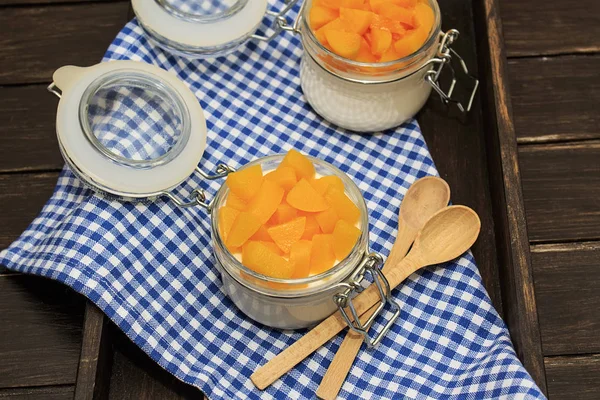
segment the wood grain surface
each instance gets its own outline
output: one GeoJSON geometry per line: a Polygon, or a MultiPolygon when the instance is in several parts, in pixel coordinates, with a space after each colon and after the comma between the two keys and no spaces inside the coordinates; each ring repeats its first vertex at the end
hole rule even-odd
{"type": "Polygon", "coordinates": [[[551,1],[539,0],[522,1],[518,0],[504,0],[500,2],[504,29],[504,35],[508,56],[531,56],[572,53],[596,52],[600,50],[600,22],[599,3],[595,0],[555,0],[551,1]]]}
{"type": "Polygon", "coordinates": [[[32,171],[47,170],[58,170],[63,167],[64,162],[59,152],[55,128],[55,122],[58,99],[46,90],[46,84],[36,84],[27,86],[0,87],[0,147],[7,156],[0,157],[0,172],[32,171]]]}
{"type": "Polygon", "coordinates": [[[578,143],[569,143],[546,145],[529,145],[519,147],[519,160],[523,174],[523,189],[529,234],[531,242],[557,242],[591,240],[600,240],[600,141],[589,141],[578,143]]]}
{"type": "Polygon", "coordinates": [[[83,301],[69,289],[58,283],[46,279],[16,274],[0,275],[0,342],[0,388],[52,385],[74,385],[80,350],[83,307],[83,301]]]}
{"type": "Polygon", "coordinates": [[[600,392],[600,354],[593,354],[595,355],[581,356],[548,357],[545,360],[546,369],[548,377],[548,391],[550,399],[566,399],[589,400],[597,400],[600,392]]]}
{"type": "Polygon", "coordinates": [[[500,282],[502,290],[504,313],[515,349],[522,362],[542,391],[546,391],[545,375],[530,257],[527,228],[524,222],[525,216],[519,166],[517,160],[517,147],[512,114],[512,107],[506,74],[506,61],[502,37],[502,25],[499,17],[498,2],[494,0],[475,3],[477,20],[486,22],[478,31],[478,43],[481,50],[482,70],[492,71],[483,75],[482,95],[486,109],[486,128],[488,162],[492,192],[492,204],[495,215],[495,222],[500,269],[500,282]]]}
{"type": "Polygon", "coordinates": [[[61,386],[50,386],[34,387],[22,388],[0,389],[0,399],[5,400],[33,400],[37,399],[44,400],[72,400],[74,392],[74,385],[63,385],[61,386]]]}
{"type": "MultiPolygon", "coordinates": [[[[588,353],[600,353],[600,242],[586,242],[582,243],[540,245],[532,247],[532,255],[537,299],[544,354],[549,355],[588,353]]],[[[598,383],[600,390],[600,379],[598,383]]]]}
{"type": "Polygon", "coordinates": [[[40,82],[50,82],[52,74],[58,67],[69,64],[87,66],[99,62],[105,50],[127,20],[128,2],[106,2],[102,3],[93,3],[29,7],[5,7],[0,13],[0,46],[2,53],[0,60],[0,85],[7,85],[40,82]]]}
{"type": "Polygon", "coordinates": [[[508,68],[518,143],[531,143],[568,141],[600,138],[600,79],[598,79],[600,68],[600,55],[595,55],[581,56],[548,57],[528,59],[514,59],[509,61],[508,68]]]}

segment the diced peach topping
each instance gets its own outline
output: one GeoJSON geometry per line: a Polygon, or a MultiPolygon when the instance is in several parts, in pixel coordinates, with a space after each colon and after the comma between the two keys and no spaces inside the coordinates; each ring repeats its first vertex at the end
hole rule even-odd
{"type": "MultiPolygon", "coordinates": [[[[315,178],[315,166],[307,157],[293,150],[287,153],[278,167],[264,176],[259,165],[243,169],[230,175],[226,181],[229,190],[225,203],[218,211],[218,227],[221,238],[232,255],[241,253],[242,264],[258,273],[272,277],[288,279],[300,279],[329,270],[339,261],[345,258],[356,244],[361,232],[356,226],[360,217],[360,210],[346,194],[343,181],[336,175],[315,178]]],[[[278,284],[274,288],[285,288],[278,284]]],[[[245,278],[250,279],[250,275],[246,273],[245,278]]]]}

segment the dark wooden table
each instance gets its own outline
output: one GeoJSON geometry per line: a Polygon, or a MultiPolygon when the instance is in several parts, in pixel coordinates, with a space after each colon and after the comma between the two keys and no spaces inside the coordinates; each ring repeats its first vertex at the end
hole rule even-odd
{"type": "MultiPolygon", "coordinates": [[[[594,0],[566,1],[500,0],[505,39],[512,104],[519,147],[519,157],[532,263],[543,362],[536,373],[551,398],[598,398],[600,391],[600,184],[600,3],[594,0]]],[[[98,62],[111,40],[130,17],[129,1],[41,0],[0,0],[0,241],[0,249],[8,246],[36,215],[52,191],[57,176],[63,164],[54,135],[55,98],[44,92],[54,70],[64,64],[90,65],[98,62]]],[[[80,296],[57,283],[0,269],[0,398],[23,399],[55,399],[86,398],[95,381],[108,383],[94,389],[116,399],[200,398],[201,392],[181,383],[158,367],[80,296]],[[109,344],[94,342],[99,336],[109,344]]],[[[485,285],[497,310],[504,313],[501,292],[491,215],[486,211],[493,200],[480,168],[485,146],[474,136],[461,158],[447,151],[453,135],[462,132],[457,121],[436,125],[431,115],[438,111],[432,103],[420,115],[424,133],[440,171],[453,188],[454,201],[472,206],[481,214],[484,228],[481,239],[474,249],[485,285]],[[467,172],[475,176],[465,181],[467,172]]],[[[473,29],[458,18],[451,22],[463,30],[473,29]]],[[[454,7],[459,1],[440,0],[454,7]]],[[[464,16],[472,15],[470,8],[465,8],[464,16]]],[[[475,110],[475,124],[481,118],[475,110]]]]}

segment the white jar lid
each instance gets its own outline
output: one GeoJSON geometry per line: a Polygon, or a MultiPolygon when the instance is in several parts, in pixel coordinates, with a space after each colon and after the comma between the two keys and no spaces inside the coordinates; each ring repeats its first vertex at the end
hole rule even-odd
{"type": "Polygon", "coordinates": [[[132,6],[140,25],[157,44],[166,50],[175,53],[198,58],[218,56],[229,53],[245,42],[257,29],[266,13],[267,7],[267,0],[132,0],[132,6]]]}
{"type": "Polygon", "coordinates": [[[205,150],[207,130],[202,108],[193,93],[178,79],[170,73],[157,67],[134,61],[114,61],[85,68],[70,66],[61,67],[53,75],[53,88],[59,88],[62,93],[57,112],[56,127],[60,147],[66,162],[71,166],[77,175],[93,188],[121,197],[130,198],[145,198],[158,195],[178,185],[194,172],[205,150]]]}

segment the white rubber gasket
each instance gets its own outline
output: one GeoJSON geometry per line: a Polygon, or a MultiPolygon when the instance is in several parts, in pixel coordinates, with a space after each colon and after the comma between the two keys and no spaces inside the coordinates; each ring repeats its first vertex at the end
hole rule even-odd
{"type": "Polygon", "coordinates": [[[58,106],[56,121],[57,136],[65,154],[92,186],[118,196],[139,198],[155,196],[178,185],[192,174],[200,161],[206,147],[207,128],[202,108],[193,93],[177,77],[162,69],[145,63],[133,61],[112,61],[85,68],[69,66],[63,67],[56,71],[53,77],[55,85],[62,90],[62,96],[58,106]],[[180,96],[189,112],[190,134],[186,145],[174,159],[166,163],[150,168],[142,169],[116,163],[108,158],[95,148],[86,136],[79,121],[79,106],[83,95],[90,84],[103,75],[118,72],[118,70],[135,71],[166,83],[180,96]]]}
{"type": "Polygon", "coordinates": [[[202,47],[211,48],[223,46],[240,39],[254,32],[264,17],[267,9],[267,0],[250,0],[236,13],[227,17],[204,22],[187,21],[171,14],[153,0],[132,0],[132,6],[135,14],[143,25],[166,39],[185,46],[196,48],[202,47]]]}

